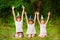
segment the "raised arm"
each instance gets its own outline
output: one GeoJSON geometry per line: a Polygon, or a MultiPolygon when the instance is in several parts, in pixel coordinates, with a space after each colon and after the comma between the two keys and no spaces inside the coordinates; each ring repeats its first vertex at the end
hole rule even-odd
{"type": "Polygon", "coordinates": [[[48,15],[46,23],[47,24],[49,20],[50,14],[50,12],[48,12],[48,15]]]}
{"type": "Polygon", "coordinates": [[[39,14],[39,12],[37,12],[37,19],[40,26],[39,14]]]}
{"type": "Polygon", "coordinates": [[[27,23],[28,25],[28,18],[26,12],[25,13],[27,23]]]}
{"type": "Polygon", "coordinates": [[[36,14],[35,12],[34,21],[34,25],[36,22],[36,14]]]}
{"type": "Polygon", "coordinates": [[[16,21],[16,16],[14,10],[14,6],[12,6],[12,12],[14,17],[14,21],[16,21]]]}
{"type": "Polygon", "coordinates": [[[22,4],[22,10],[23,8],[22,13],[22,19],[23,21],[23,17],[25,8],[22,4]]]}

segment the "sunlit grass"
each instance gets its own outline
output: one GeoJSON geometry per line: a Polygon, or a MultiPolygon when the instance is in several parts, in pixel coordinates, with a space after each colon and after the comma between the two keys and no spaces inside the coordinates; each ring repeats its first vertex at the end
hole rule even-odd
{"type": "Polygon", "coordinates": [[[11,25],[9,25],[9,23],[8,24],[0,22],[0,40],[60,40],[60,31],[59,30],[60,30],[60,25],[59,24],[60,24],[60,21],[57,20],[60,20],[60,19],[56,20],[52,22],[52,21],[49,21],[48,25],[47,25],[47,33],[48,33],[48,36],[44,38],[41,38],[37,36],[39,35],[39,25],[36,25],[35,29],[36,28],[36,32],[37,32],[37,34],[36,37],[33,38],[27,38],[26,34],[27,27],[25,22],[23,28],[24,29],[24,38],[15,38],[13,37],[15,33],[15,27],[14,27],[14,24],[13,27],[11,25]],[[56,22],[55,21],[56,21],[56,22]],[[55,22],[55,23],[54,22],[55,22]]]}

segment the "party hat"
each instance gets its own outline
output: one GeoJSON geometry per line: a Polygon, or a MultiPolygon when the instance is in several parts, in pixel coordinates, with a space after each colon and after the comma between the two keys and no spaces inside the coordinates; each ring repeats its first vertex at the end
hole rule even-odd
{"type": "Polygon", "coordinates": [[[17,17],[20,16],[19,12],[17,12],[17,17]]]}
{"type": "Polygon", "coordinates": [[[41,19],[44,19],[43,16],[44,15],[41,15],[41,19]]]}
{"type": "Polygon", "coordinates": [[[29,19],[32,20],[32,16],[31,14],[29,19]]]}

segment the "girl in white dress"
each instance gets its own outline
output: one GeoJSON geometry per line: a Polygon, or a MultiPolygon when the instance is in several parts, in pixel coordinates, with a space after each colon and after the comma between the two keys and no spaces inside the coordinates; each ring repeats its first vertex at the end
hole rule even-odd
{"type": "Polygon", "coordinates": [[[39,12],[37,12],[37,16],[38,22],[40,26],[40,32],[39,36],[42,37],[48,36],[47,35],[46,26],[48,22],[50,16],[50,12],[48,12],[48,15],[46,23],[43,18],[43,16],[41,16],[41,22],[40,24],[39,16],[39,12]]]}
{"type": "Polygon", "coordinates": [[[16,34],[14,35],[17,39],[17,37],[22,38],[23,36],[23,27],[22,29],[23,25],[23,21],[24,9],[25,9],[23,5],[22,8],[23,8],[22,15],[20,18],[19,13],[18,14],[16,17],[14,10],[14,6],[12,6],[12,11],[14,18],[14,20],[16,28],[16,34]]]}
{"type": "Polygon", "coordinates": [[[28,25],[27,30],[27,34],[29,38],[34,37],[36,35],[35,24],[36,16],[36,12],[35,14],[34,21],[31,17],[31,15],[29,20],[28,20],[26,12],[25,13],[25,14],[27,22],[27,27],[28,25]]]}

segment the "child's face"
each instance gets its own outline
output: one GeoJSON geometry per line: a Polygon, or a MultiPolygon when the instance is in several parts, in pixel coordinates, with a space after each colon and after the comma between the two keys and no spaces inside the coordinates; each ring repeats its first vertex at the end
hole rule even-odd
{"type": "Polygon", "coordinates": [[[29,21],[29,24],[33,24],[33,21],[29,21]]]}
{"type": "Polygon", "coordinates": [[[17,21],[21,21],[21,17],[20,19],[18,16],[17,21]]]}
{"type": "Polygon", "coordinates": [[[43,20],[41,20],[41,24],[44,24],[46,22],[43,20]]]}

